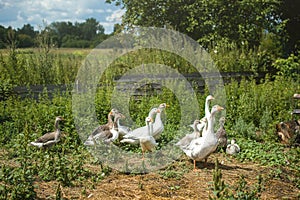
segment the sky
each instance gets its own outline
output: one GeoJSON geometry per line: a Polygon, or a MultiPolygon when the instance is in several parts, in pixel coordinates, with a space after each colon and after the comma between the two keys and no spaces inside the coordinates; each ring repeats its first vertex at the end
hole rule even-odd
{"type": "Polygon", "coordinates": [[[117,23],[121,23],[121,16],[125,11],[120,9],[122,7],[117,7],[113,4],[109,4],[105,3],[105,0],[0,0],[0,25],[6,27],[10,26],[16,29],[18,28],[22,28],[24,24],[30,24],[37,30],[46,23],[46,25],[56,21],[56,22],[69,21],[73,23],[76,22],[83,22],[89,18],[95,18],[105,29],[105,33],[111,33],[113,30],[113,25],[117,23]]]}

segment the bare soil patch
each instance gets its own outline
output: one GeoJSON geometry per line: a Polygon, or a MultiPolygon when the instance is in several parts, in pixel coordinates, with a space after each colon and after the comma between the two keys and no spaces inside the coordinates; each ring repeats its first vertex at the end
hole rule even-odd
{"type": "MultiPolygon", "coordinates": [[[[93,200],[104,199],[172,199],[207,199],[213,195],[212,189],[213,173],[215,166],[215,159],[218,158],[222,172],[222,179],[233,189],[242,174],[250,187],[256,184],[258,175],[262,175],[264,188],[261,194],[261,199],[299,199],[300,191],[293,183],[290,178],[294,175],[292,171],[284,167],[281,169],[282,173],[278,175],[274,176],[274,168],[262,166],[258,164],[250,163],[242,163],[229,156],[219,153],[215,153],[209,157],[207,165],[204,167],[202,162],[198,162],[197,166],[200,170],[196,172],[193,171],[193,163],[183,155],[181,160],[175,162],[166,169],[161,170],[147,174],[125,174],[117,171],[113,171],[107,175],[104,176],[103,180],[95,182],[89,179],[85,180],[80,183],[76,183],[71,187],[61,187],[62,195],[64,199],[89,199],[93,200]]],[[[48,182],[38,181],[35,183],[38,199],[55,199],[55,194],[59,183],[55,181],[48,182]]],[[[101,172],[101,167],[97,165],[87,166],[92,171],[97,172],[101,172]]]]}

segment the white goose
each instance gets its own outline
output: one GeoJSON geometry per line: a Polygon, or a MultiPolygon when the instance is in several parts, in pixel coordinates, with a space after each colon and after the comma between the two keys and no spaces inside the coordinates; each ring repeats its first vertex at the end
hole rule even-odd
{"type": "Polygon", "coordinates": [[[169,105],[165,104],[167,103],[163,103],[161,104],[160,104],[158,108],[159,110],[159,112],[157,112],[153,126],[153,131],[152,136],[156,139],[158,139],[163,131],[164,129],[164,125],[161,118],[161,114],[169,105]]]}
{"type": "Polygon", "coordinates": [[[210,101],[214,100],[215,99],[212,95],[208,95],[206,98],[205,105],[205,116],[200,120],[206,123],[202,123],[197,126],[198,129],[201,133],[202,131],[202,137],[205,136],[208,126],[207,125],[208,119],[210,116],[211,115],[210,110],[210,101]],[[203,128],[206,127],[206,129],[203,128]]]}
{"type": "Polygon", "coordinates": [[[123,136],[127,134],[131,131],[131,128],[128,127],[120,124],[120,119],[122,119],[126,117],[123,115],[119,118],[118,118],[116,122],[117,124],[119,135],[123,136]]]}
{"type": "Polygon", "coordinates": [[[144,160],[144,154],[146,151],[150,151],[151,152],[158,144],[155,140],[153,136],[153,127],[152,118],[148,117],[147,117],[145,121],[146,121],[146,125],[148,130],[147,131],[147,135],[139,138],[140,145],[142,150],[143,158],[144,160]]]}
{"type": "MultiPolygon", "coordinates": [[[[203,130],[206,125],[207,128],[207,120],[210,115],[210,105],[209,107],[210,101],[211,101],[215,99],[212,95],[208,95],[206,98],[205,103],[205,116],[199,120],[202,122],[198,124],[197,127],[197,128],[201,135],[201,132],[203,137],[203,130]]],[[[194,124],[190,125],[193,129],[193,125],[194,124]]]]}
{"type": "Polygon", "coordinates": [[[189,144],[190,146],[191,141],[195,139],[200,137],[200,133],[197,129],[197,125],[201,123],[201,121],[199,120],[195,120],[193,124],[193,130],[195,130],[191,133],[186,135],[175,144],[175,145],[180,147],[181,149],[186,148],[189,144]]]}
{"type": "Polygon", "coordinates": [[[238,144],[237,145],[235,139],[232,139],[231,142],[231,144],[228,144],[226,149],[226,153],[232,155],[236,154],[240,152],[240,148],[238,144]]]}
{"type": "Polygon", "coordinates": [[[49,147],[58,142],[59,142],[61,134],[61,132],[59,126],[59,122],[64,120],[61,116],[57,116],[55,120],[55,130],[54,132],[50,132],[43,135],[33,142],[32,141],[29,145],[35,146],[41,148],[41,147],[45,148],[49,147]]]}
{"type": "Polygon", "coordinates": [[[214,132],[214,118],[216,113],[224,109],[224,108],[218,105],[216,105],[212,107],[210,116],[208,118],[208,125],[206,134],[202,137],[200,137],[191,141],[190,145],[185,148],[182,149],[188,157],[190,157],[194,162],[194,172],[196,169],[196,161],[200,161],[204,159],[206,164],[207,159],[211,153],[213,153],[216,149],[218,145],[218,140],[214,132]]]}
{"type": "MultiPolygon", "coordinates": [[[[119,142],[124,143],[135,144],[139,144],[139,138],[147,136],[148,132],[147,133],[148,129],[147,126],[144,126],[140,127],[131,131],[127,134],[123,136],[123,139],[119,142]]],[[[157,108],[152,108],[148,115],[151,119],[153,119],[154,115],[160,112],[161,111],[157,108]]]]}

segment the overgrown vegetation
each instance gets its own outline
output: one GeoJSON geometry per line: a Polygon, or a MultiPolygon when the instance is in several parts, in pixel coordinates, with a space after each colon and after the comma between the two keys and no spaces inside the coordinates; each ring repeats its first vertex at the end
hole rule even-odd
{"type": "MultiPolygon", "coordinates": [[[[0,65],[1,79],[0,124],[1,163],[0,178],[0,199],[32,199],[37,196],[33,182],[46,181],[58,181],[57,197],[61,196],[60,187],[79,185],[88,178],[95,183],[101,180],[112,171],[105,164],[100,172],[94,172],[85,167],[86,164],[99,164],[99,161],[95,161],[83,146],[79,136],[76,131],[73,117],[71,88],[62,93],[58,92],[49,96],[47,89],[36,99],[30,98],[21,98],[12,94],[15,85],[49,84],[72,84],[75,79],[76,73],[86,53],[82,52],[64,53],[59,53],[52,50],[48,52],[27,51],[12,51],[7,54],[2,52],[0,65]],[[44,133],[53,130],[54,117],[60,115],[66,119],[62,127],[64,135],[60,143],[47,150],[42,150],[30,147],[28,143],[44,133]]],[[[278,70],[277,74],[269,75],[259,81],[252,79],[233,80],[225,86],[227,99],[226,112],[226,127],[229,137],[235,137],[241,146],[242,152],[235,157],[242,162],[247,161],[255,162],[265,165],[276,166],[280,170],[284,170],[284,166],[295,171],[294,176],[288,176],[299,189],[300,170],[298,157],[300,148],[295,147],[288,150],[278,143],[274,125],[281,121],[289,120],[292,107],[291,96],[299,90],[299,73],[297,69],[298,57],[292,54],[290,58],[279,60],[273,64],[278,70]]],[[[180,119],[180,107],[177,97],[167,88],[163,88],[161,92],[152,93],[145,96],[130,99],[130,116],[138,126],[144,123],[144,117],[152,106],[165,102],[171,105],[166,111],[165,124],[165,130],[159,141],[159,149],[175,138],[180,119]],[[132,112],[136,110],[141,112],[132,112]]],[[[111,104],[111,98],[114,88],[114,77],[122,74],[133,66],[142,64],[144,59],[133,59],[137,55],[133,53],[118,60],[107,71],[103,80],[106,84],[98,89],[95,99],[97,118],[100,124],[106,123],[107,117],[111,104]]],[[[171,66],[177,67],[179,71],[189,73],[189,63],[179,59],[172,59],[173,54],[159,54],[163,56],[159,62],[171,66]]],[[[240,198],[244,194],[255,196],[249,189],[245,180],[241,178],[240,188],[236,188],[240,193],[230,194],[240,198]]],[[[169,169],[160,173],[164,179],[183,177],[184,172],[169,169]]],[[[156,61],[157,52],[151,53],[146,51],[139,54],[145,56],[145,61],[151,62],[156,61]]],[[[204,110],[203,102],[208,92],[206,89],[203,93],[197,93],[200,110],[204,110]]],[[[128,145],[123,145],[116,143],[125,151],[140,152],[139,148],[128,145]]],[[[273,175],[277,178],[282,178],[280,171],[274,170],[273,175]]],[[[172,186],[173,190],[179,190],[180,186],[172,186]]],[[[218,191],[227,186],[221,185],[218,191]]]]}
{"type": "MultiPolygon", "coordinates": [[[[299,38],[298,29],[299,25],[297,3],[286,0],[249,1],[199,0],[183,4],[181,0],[169,1],[140,1],[106,0],[106,2],[123,5],[126,10],[122,25],[115,25],[114,33],[120,33],[126,28],[138,25],[170,28],[186,34],[204,46],[221,72],[250,72],[255,76],[234,78],[225,84],[226,96],[226,128],[229,140],[234,137],[241,148],[241,152],[233,157],[240,162],[249,162],[268,167],[269,171],[264,177],[257,176],[257,184],[252,185],[241,175],[238,182],[231,184],[222,179],[222,173],[217,160],[212,176],[213,182],[211,199],[259,199],[266,182],[274,179],[288,182],[300,190],[300,165],[299,161],[300,149],[296,146],[285,146],[279,143],[275,130],[275,124],[292,119],[290,113],[293,108],[291,99],[294,93],[300,93],[299,38]],[[264,77],[257,76],[265,73],[264,77]]],[[[0,199],[36,199],[38,195],[36,191],[41,183],[53,183],[55,187],[52,198],[63,199],[63,187],[82,187],[82,196],[87,197],[87,189],[94,189],[96,185],[113,171],[110,167],[91,155],[83,145],[81,139],[88,136],[77,133],[72,105],[72,92],[78,71],[89,52],[82,50],[54,49],[58,47],[93,47],[109,37],[104,33],[104,29],[95,19],[91,18],[82,23],[54,22],[35,31],[30,23],[17,30],[0,26],[0,48],[5,48],[0,53],[0,199]],[[27,144],[45,133],[53,130],[54,118],[60,114],[66,119],[62,125],[63,136],[60,142],[49,149],[37,149],[27,144]],[[36,97],[29,92],[28,97],[22,98],[15,93],[15,86],[25,86],[29,88],[33,85],[42,85],[45,89],[36,97]],[[47,85],[62,85],[67,86],[65,91],[50,92],[46,90],[47,85]],[[18,49],[23,47],[37,47],[34,49],[18,49]],[[96,166],[102,170],[92,169],[96,166]]],[[[184,75],[197,72],[191,63],[172,53],[155,49],[141,49],[125,54],[118,58],[108,67],[99,81],[100,85],[93,100],[95,104],[96,118],[100,124],[106,123],[108,113],[111,109],[111,100],[116,84],[116,80],[133,68],[151,63],[168,66],[184,75]]],[[[164,102],[170,105],[163,117],[165,128],[158,142],[158,150],[179,137],[177,130],[181,127],[180,120],[184,117],[180,112],[181,106],[178,97],[169,88],[163,87],[159,91],[153,90],[149,92],[145,89],[140,92],[140,96],[134,96],[129,99],[129,117],[134,120],[136,126],[144,125],[144,118],[152,107],[164,102]]],[[[164,180],[183,180],[189,170],[187,164],[180,161],[160,171],[159,176],[164,180]]],[[[190,82],[195,89],[200,112],[204,110],[204,101],[209,92],[207,87],[200,91],[196,82],[190,82]]],[[[104,56],[110,57],[125,49],[117,49],[121,44],[117,42],[113,44],[116,49],[96,49],[104,56]]],[[[115,145],[128,152],[141,153],[140,148],[122,144],[116,140],[115,145]]],[[[164,197],[169,197],[184,186],[176,183],[164,186],[169,190],[164,197]]],[[[190,109],[194,109],[188,95],[184,95],[184,101],[190,109]]],[[[146,186],[140,179],[137,184],[138,190],[145,190],[146,186]]],[[[89,116],[93,109],[90,105],[82,114],[89,116]]],[[[144,161],[141,170],[147,171],[144,161]]],[[[177,91],[185,90],[178,84],[177,91]]],[[[129,169],[128,163],[125,163],[124,169],[129,169]]],[[[89,118],[83,123],[90,124],[89,118]]],[[[196,117],[202,117],[202,112],[196,117]]],[[[90,130],[84,130],[88,135],[90,130]]],[[[123,111],[122,105],[118,110],[123,111]]]]}
{"type": "Polygon", "coordinates": [[[256,185],[249,186],[244,176],[240,176],[239,181],[234,185],[229,185],[222,180],[222,173],[220,169],[219,168],[219,164],[218,159],[216,159],[215,164],[215,168],[213,172],[213,187],[211,188],[213,191],[214,196],[210,196],[209,198],[210,200],[214,199],[218,200],[233,199],[249,199],[253,200],[258,199],[260,198],[260,194],[262,191],[263,186],[262,179],[261,175],[258,176],[256,185]]]}

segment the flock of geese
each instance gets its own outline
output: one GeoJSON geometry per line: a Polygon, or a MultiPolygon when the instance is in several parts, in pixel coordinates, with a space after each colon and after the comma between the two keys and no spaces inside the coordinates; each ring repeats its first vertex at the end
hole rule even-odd
{"type": "MultiPolygon", "coordinates": [[[[87,146],[91,146],[102,143],[109,144],[115,142],[119,137],[121,143],[138,144],[140,145],[142,152],[142,158],[144,159],[145,152],[154,150],[158,144],[157,141],[164,130],[164,125],[160,115],[169,106],[165,103],[162,103],[156,108],[151,109],[148,115],[145,119],[145,126],[140,127],[133,130],[127,126],[121,125],[120,120],[126,117],[116,109],[112,109],[108,114],[107,123],[96,127],[83,144],[87,146]]],[[[226,131],[224,127],[225,117],[221,117],[219,121],[219,128],[216,133],[214,130],[215,117],[216,113],[220,112],[225,109],[218,105],[213,105],[210,111],[210,101],[214,100],[213,95],[207,95],[205,103],[205,116],[201,119],[196,119],[192,125],[190,125],[193,129],[192,133],[187,134],[174,145],[178,146],[194,163],[194,170],[196,170],[196,161],[200,161],[204,160],[206,162],[209,156],[219,147],[223,149],[228,154],[237,154],[240,150],[239,146],[236,144],[234,139],[228,143],[227,138],[226,131]]],[[[41,148],[47,148],[60,141],[61,134],[59,122],[65,120],[59,115],[55,120],[55,132],[46,133],[35,141],[28,144],[34,146],[41,148]]]]}

